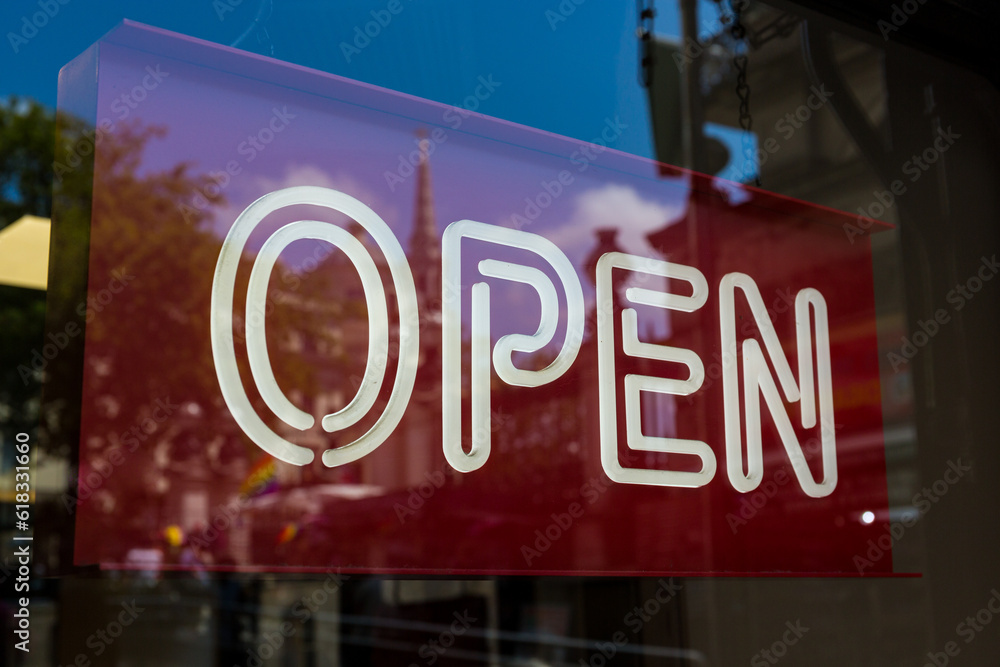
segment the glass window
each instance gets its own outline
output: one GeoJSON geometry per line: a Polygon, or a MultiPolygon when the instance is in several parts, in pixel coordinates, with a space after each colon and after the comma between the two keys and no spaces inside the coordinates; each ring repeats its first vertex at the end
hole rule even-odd
{"type": "Polygon", "coordinates": [[[5,655],[10,664],[438,665],[993,664],[1000,651],[995,487],[996,324],[998,92],[977,47],[983,24],[996,26],[996,10],[902,2],[863,15],[830,3],[739,0],[484,2],[203,0],[162,5],[38,0],[0,8],[6,44],[0,51],[0,415],[5,655]]]}

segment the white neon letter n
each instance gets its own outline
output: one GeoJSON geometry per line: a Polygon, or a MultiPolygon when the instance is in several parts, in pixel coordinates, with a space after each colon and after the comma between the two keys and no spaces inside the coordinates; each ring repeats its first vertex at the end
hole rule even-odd
{"type": "Polygon", "coordinates": [[[763,396],[802,489],[811,498],[830,496],[837,484],[837,471],[829,329],[826,303],[821,293],[812,287],[798,291],[795,301],[796,338],[800,382],[797,386],[757,285],[747,274],[729,273],[720,282],[720,311],[723,367],[724,410],[728,476],[735,489],[745,494],[756,489],[763,477],[763,465],[760,400],[763,396]],[[747,474],[743,473],[742,432],[736,346],[735,288],[744,292],[787,402],[800,402],[802,428],[811,428],[816,425],[817,401],[819,408],[823,479],[819,483],[814,480],[759,343],[754,337],[745,339],[742,345],[747,451],[747,474]],[[815,320],[815,359],[813,355],[811,319],[815,320]]]}

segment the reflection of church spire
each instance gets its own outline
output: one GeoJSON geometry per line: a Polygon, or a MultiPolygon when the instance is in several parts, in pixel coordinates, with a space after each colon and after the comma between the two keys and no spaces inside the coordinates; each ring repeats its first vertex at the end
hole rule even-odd
{"type": "Polygon", "coordinates": [[[407,254],[415,284],[420,320],[420,364],[418,379],[440,382],[441,334],[441,258],[440,241],[435,218],[429,159],[430,144],[424,130],[418,130],[420,161],[417,167],[416,195],[413,228],[409,241],[407,254]]]}
{"type": "Polygon", "coordinates": [[[428,308],[433,311],[439,311],[440,289],[440,267],[441,261],[440,242],[435,219],[429,160],[429,143],[424,130],[418,131],[421,156],[417,171],[417,187],[413,230],[409,241],[408,256],[415,282],[419,306],[422,312],[428,308]]]}

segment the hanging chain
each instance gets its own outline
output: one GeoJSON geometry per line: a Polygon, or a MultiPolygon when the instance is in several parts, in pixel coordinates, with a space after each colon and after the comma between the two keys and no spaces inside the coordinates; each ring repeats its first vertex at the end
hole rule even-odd
{"type": "MultiPolygon", "coordinates": [[[[733,60],[733,65],[737,74],[736,92],[739,99],[739,125],[743,130],[744,174],[755,161],[753,140],[751,132],[753,121],[750,111],[750,89],[747,79],[747,75],[749,44],[746,38],[747,32],[742,22],[741,14],[744,7],[748,4],[747,0],[732,0],[732,25],[730,31],[735,42],[733,60]]],[[[755,185],[761,187],[759,168],[755,176],[755,185]]]]}
{"type": "Polygon", "coordinates": [[[637,29],[637,34],[639,41],[639,60],[640,64],[639,79],[640,85],[647,88],[651,85],[654,60],[652,48],[652,43],[654,28],[655,9],[652,4],[654,0],[648,0],[649,4],[644,5],[644,0],[637,0],[637,12],[639,25],[637,29]]]}

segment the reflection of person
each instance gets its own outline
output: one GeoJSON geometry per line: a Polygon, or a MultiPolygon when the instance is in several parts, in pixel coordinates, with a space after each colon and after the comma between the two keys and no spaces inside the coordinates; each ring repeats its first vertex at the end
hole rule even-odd
{"type": "Polygon", "coordinates": [[[179,560],[179,564],[190,572],[194,573],[195,576],[205,584],[209,580],[205,571],[204,565],[200,559],[195,547],[186,542],[182,547],[179,560]]]}
{"type": "Polygon", "coordinates": [[[193,538],[195,533],[185,534],[181,528],[175,524],[168,526],[161,531],[162,539],[165,544],[164,563],[179,566],[182,571],[191,575],[202,584],[207,586],[210,582],[202,556],[204,555],[197,547],[193,538]]]}

